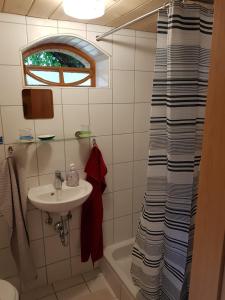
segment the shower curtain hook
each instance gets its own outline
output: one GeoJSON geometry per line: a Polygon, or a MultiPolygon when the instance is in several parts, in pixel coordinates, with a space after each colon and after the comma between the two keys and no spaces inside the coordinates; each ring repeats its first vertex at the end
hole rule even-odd
{"type": "Polygon", "coordinates": [[[169,12],[169,8],[174,2],[174,0],[168,0],[170,1],[166,1],[163,6],[163,9],[166,9],[168,14],[169,12]]]}

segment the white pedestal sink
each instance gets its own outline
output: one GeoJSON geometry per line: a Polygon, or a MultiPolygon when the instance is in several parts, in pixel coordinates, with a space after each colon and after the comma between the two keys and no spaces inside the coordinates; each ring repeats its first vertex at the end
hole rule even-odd
{"type": "Polygon", "coordinates": [[[32,204],[37,208],[50,213],[57,213],[62,216],[67,216],[68,212],[84,203],[92,192],[92,185],[88,182],[84,180],[80,179],[79,186],[75,187],[68,187],[64,182],[62,185],[62,190],[56,190],[52,184],[44,185],[36,187],[30,189],[28,193],[28,197],[32,204]]]}

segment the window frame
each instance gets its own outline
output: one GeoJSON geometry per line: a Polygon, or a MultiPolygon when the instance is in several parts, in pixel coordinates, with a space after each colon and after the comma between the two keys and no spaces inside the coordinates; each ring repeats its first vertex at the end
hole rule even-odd
{"type": "Polygon", "coordinates": [[[74,47],[66,44],[56,43],[48,43],[39,45],[27,50],[22,53],[23,61],[24,76],[26,85],[28,86],[26,78],[26,75],[28,75],[34,79],[39,81],[49,86],[53,86],[76,87],[76,86],[83,87],[96,87],[96,64],[93,58],[92,58],[81,50],[74,47]],[[29,65],[25,65],[24,60],[31,55],[41,51],[49,50],[54,49],[65,50],[71,52],[85,59],[90,64],[90,68],[63,67],[37,66],[29,65]],[[56,71],[59,73],[59,77],[60,83],[55,83],[42,78],[32,73],[32,71],[47,71],[52,72],[56,71]],[[81,80],[69,83],[65,83],[63,74],[64,72],[75,73],[87,73],[87,76],[81,80]],[[91,85],[83,85],[81,86],[79,85],[90,79],[91,81],[91,85]]]}

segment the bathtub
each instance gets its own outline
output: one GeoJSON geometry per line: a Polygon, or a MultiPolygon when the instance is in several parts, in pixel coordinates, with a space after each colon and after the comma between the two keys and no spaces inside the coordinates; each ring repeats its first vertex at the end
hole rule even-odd
{"type": "Polygon", "coordinates": [[[104,257],[102,261],[102,266],[101,264],[102,271],[106,279],[116,295],[118,299],[123,300],[131,300],[136,299],[136,296],[139,290],[133,283],[130,273],[131,261],[131,255],[132,247],[134,243],[134,239],[130,239],[125,241],[117,243],[107,247],[104,251],[104,257]]]}

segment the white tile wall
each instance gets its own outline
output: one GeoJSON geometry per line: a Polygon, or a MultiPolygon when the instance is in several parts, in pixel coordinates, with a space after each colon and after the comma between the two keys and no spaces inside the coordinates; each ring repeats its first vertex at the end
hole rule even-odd
{"type": "Polygon", "coordinates": [[[66,168],[69,169],[69,166],[70,164],[75,162],[76,164],[76,168],[81,169],[83,169],[84,168],[89,155],[90,149],[89,141],[87,140],[83,140],[79,141],[75,140],[65,141],[65,148],[66,164],[66,168]]]}
{"type": "Polygon", "coordinates": [[[121,242],[119,241],[130,239],[132,236],[132,215],[128,215],[117,219],[115,219],[114,224],[114,241],[117,242],[121,242]]]}
{"type": "Polygon", "coordinates": [[[147,159],[149,146],[149,132],[141,132],[139,133],[134,133],[134,160],[138,160],[147,159]]]}
{"type": "Polygon", "coordinates": [[[42,224],[41,211],[40,211],[36,209],[34,210],[28,211],[27,220],[28,218],[28,224],[29,236],[31,240],[34,240],[42,238],[43,236],[42,224]]]}
{"type": "Polygon", "coordinates": [[[103,222],[103,242],[104,246],[107,246],[112,244],[114,240],[114,235],[113,237],[114,231],[113,227],[114,221],[112,220],[108,221],[103,222]]]}
{"type": "Polygon", "coordinates": [[[28,42],[34,41],[43,37],[45,37],[53,34],[57,34],[57,27],[49,27],[41,26],[27,25],[27,34],[28,42]]]}
{"type": "Polygon", "coordinates": [[[31,242],[30,246],[34,262],[36,267],[43,267],[45,264],[45,251],[43,239],[41,239],[32,241],[31,242]]]}
{"type": "Polygon", "coordinates": [[[31,176],[37,176],[38,174],[37,156],[36,153],[36,145],[32,144],[26,144],[22,145],[18,145],[14,146],[15,151],[17,155],[18,159],[19,162],[21,167],[25,168],[27,177],[29,178],[31,176]]]}
{"type": "Polygon", "coordinates": [[[113,205],[113,194],[111,193],[105,193],[103,196],[103,208],[104,210],[103,221],[107,221],[108,220],[113,219],[114,214],[113,205]]]}
{"type": "Polygon", "coordinates": [[[124,71],[118,70],[114,70],[113,73],[113,102],[116,103],[130,103],[134,102],[134,71],[128,71],[122,70],[124,71]]]}
{"type": "Polygon", "coordinates": [[[0,22],[0,38],[1,42],[0,53],[0,64],[9,65],[19,65],[20,63],[20,58],[19,49],[26,44],[27,40],[26,30],[26,26],[24,24],[20,24],[8,23],[0,22]]]}
{"type": "Polygon", "coordinates": [[[62,104],[62,98],[61,100],[62,96],[61,98],[62,90],[59,88],[54,87],[52,88],[53,94],[53,102],[55,105],[58,104],[62,104]]]}
{"type": "Polygon", "coordinates": [[[80,230],[78,229],[72,229],[70,232],[70,253],[72,257],[80,255],[80,230]]]}
{"type": "Polygon", "coordinates": [[[21,105],[22,103],[21,91],[22,89],[22,71],[20,66],[8,65],[0,65],[0,88],[1,92],[0,105],[21,105]]]}
{"type": "Polygon", "coordinates": [[[77,104],[88,104],[88,89],[81,89],[65,88],[63,89],[62,90],[62,104],[72,104],[70,105],[77,104]]]}
{"type": "Polygon", "coordinates": [[[59,28],[58,31],[58,33],[68,34],[72,34],[77,36],[80,37],[86,38],[87,32],[82,30],[65,28],[59,28]]]}
{"type": "Polygon", "coordinates": [[[135,102],[147,102],[149,103],[151,99],[152,90],[153,78],[153,72],[149,72],[145,71],[146,72],[140,71],[136,71],[135,74],[135,102]]]}
{"type": "Polygon", "coordinates": [[[90,88],[89,91],[89,103],[93,104],[96,103],[112,103],[112,89],[108,88],[97,88],[99,89],[94,88],[90,88]]]}
{"type": "Polygon", "coordinates": [[[134,70],[135,54],[135,37],[126,36],[114,35],[113,38],[113,67],[114,69],[127,70],[134,70]]]}
{"type": "Polygon", "coordinates": [[[83,125],[89,124],[88,105],[63,105],[63,111],[64,127],[65,137],[67,138],[74,137],[74,133],[79,130],[80,130],[80,126],[83,125]]]}
{"type": "Polygon", "coordinates": [[[86,31],[86,24],[76,22],[62,21],[58,21],[58,25],[59,29],[62,28],[70,29],[74,29],[79,30],[86,31]]]}
{"type": "Polygon", "coordinates": [[[146,186],[138,186],[140,187],[135,187],[133,190],[133,212],[135,213],[141,211],[142,203],[143,203],[144,195],[146,188],[146,186]]]}
{"type": "Polygon", "coordinates": [[[11,14],[4,13],[0,13],[0,21],[2,22],[11,23],[26,24],[26,18],[23,16],[11,14]]]}
{"type": "Polygon", "coordinates": [[[52,133],[50,131],[49,133],[49,128],[51,128],[52,132],[56,137],[57,138],[63,138],[64,134],[63,129],[62,108],[62,106],[60,105],[54,105],[54,118],[52,119],[39,120],[35,120],[34,124],[35,126],[35,130],[36,136],[46,134],[52,133]]]}
{"type": "Polygon", "coordinates": [[[116,191],[130,188],[132,187],[133,169],[133,163],[131,162],[126,163],[114,164],[113,169],[113,177],[114,191],[116,191]]]}
{"type": "Polygon", "coordinates": [[[37,148],[38,166],[39,170],[39,174],[45,174],[54,173],[55,170],[58,170],[65,171],[65,157],[64,146],[64,142],[60,141],[61,142],[51,142],[47,143],[39,144],[37,148]]]}
{"type": "Polygon", "coordinates": [[[26,18],[27,24],[29,25],[42,26],[53,27],[57,27],[57,22],[56,20],[44,19],[38,18],[28,17],[30,18],[26,18]]]}
{"type": "Polygon", "coordinates": [[[112,27],[108,27],[104,26],[91,24],[87,24],[87,32],[98,32],[102,33],[107,31],[111,29],[112,29],[112,27]]]}
{"type": "Polygon", "coordinates": [[[94,104],[96,105],[91,104],[89,107],[90,115],[90,125],[91,129],[97,136],[100,135],[111,135],[112,133],[112,104],[94,104]]]}
{"type": "Polygon", "coordinates": [[[113,107],[113,133],[116,134],[129,133],[133,133],[134,117],[134,105],[132,104],[114,104],[113,107]]]}
{"type": "Polygon", "coordinates": [[[144,132],[149,130],[150,118],[149,119],[150,111],[150,104],[148,103],[136,103],[134,109],[134,132],[144,132]]]}
{"type": "Polygon", "coordinates": [[[45,247],[46,263],[49,264],[69,258],[69,248],[62,245],[60,240],[56,234],[55,236],[53,236],[45,238],[45,247]]]}
{"type": "Polygon", "coordinates": [[[136,37],[136,45],[138,45],[138,47],[136,47],[135,58],[135,68],[136,70],[153,71],[154,69],[154,59],[156,43],[156,39],[149,39],[140,37],[136,37]]]}
{"type": "Polygon", "coordinates": [[[104,152],[104,159],[106,163],[108,166],[112,164],[113,158],[113,139],[112,135],[109,135],[105,136],[99,136],[97,140],[99,146],[102,152],[103,154],[104,152]]]}
{"type": "Polygon", "coordinates": [[[116,218],[131,214],[132,212],[132,200],[131,202],[132,196],[132,190],[130,189],[126,190],[119,191],[114,193],[114,214],[115,218],[116,218]]]}
{"type": "Polygon", "coordinates": [[[72,219],[70,221],[70,229],[78,229],[80,228],[81,218],[81,208],[77,208],[73,210],[72,213],[72,219]]]}
{"type": "Polygon", "coordinates": [[[22,106],[2,106],[1,109],[2,119],[4,138],[4,142],[8,144],[16,142],[18,140],[19,130],[23,128],[30,128],[31,130],[32,135],[34,136],[34,121],[32,120],[28,120],[24,119],[22,106]]]}
{"type": "MultiPolygon", "coordinates": [[[[100,42],[95,42],[96,35],[109,29],[108,27],[73,22],[45,20],[0,13],[0,37],[2,44],[0,51],[0,135],[3,134],[5,143],[10,144],[17,140],[19,128],[31,128],[34,135],[52,133],[59,137],[73,137],[75,132],[80,129],[80,125],[89,125],[97,139],[98,144],[102,152],[107,165],[108,171],[106,178],[107,188],[103,197],[104,215],[103,230],[105,246],[131,237],[135,233],[146,182],[146,168],[147,164],[149,117],[150,107],[149,102],[151,98],[155,43],[155,35],[143,32],[136,32],[132,30],[123,30],[100,42]],[[54,118],[49,120],[24,120],[22,109],[21,91],[23,87],[22,72],[19,49],[29,42],[56,33],[64,33],[86,37],[98,46],[112,55],[111,88],[52,88],[54,101],[54,118]]],[[[73,276],[92,269],[92,265],[90,261],[84,264],[80,262],[80,208],[72,211],[73,217],[70,221],[70,245],[67,249],[62,247],[52,227],[45,223],[46,214],[29,205],[28,222],[32,253],[35,258],[35,263],[38,269],[39,278],[28,286],[21,286],[26,290],[73,276]]],[[[83,170],[89,154],[90,148],[89,141],[79,141],[53,142],[48,144],[15,146],[17,152],[20,157],[20,163],[25,165],[28,187],[52,183],[54,170],[59,169],[65,172],[70,162],[75,162],[81,176],[85,176],[83,170]]],[[[6,278],[19,284],[14,264],[8,247],[9,243],[8,231],[5,221],[0,216],[0,266],[0,278],[6,278]]],[[[0,145],[0,157],[4,157],[7,146],[0,145]]],[[[54,215],[54,221],[58,220],[59,216],[54,215]]]]}
{"type": "Polygon", "coordinates": [[[114,135],[113,138],[113,162],[115,163],[128,162],[133,160],[133,134],[123,134],[119,135],[114,135]]]}
{"type": "Polygon", "coordinates": [[[4,145],[0,145],[0,159],[4,159],[5,156],[5,152],[4,145]]]}
{"type": "Polygon", "coordinates": [[[133,170],[134,175],[133,180],[133,186],[137,187],[138,186],[145,186],[147,183],[147,173],[146,168],[147,164],[147,160],[142,160],[138,161],[134,161],[133,170]]]}

